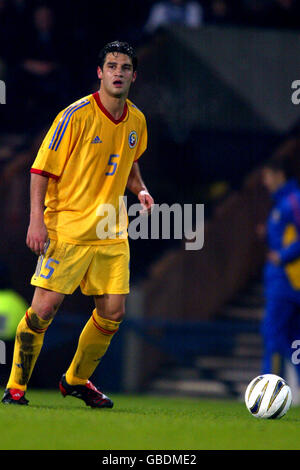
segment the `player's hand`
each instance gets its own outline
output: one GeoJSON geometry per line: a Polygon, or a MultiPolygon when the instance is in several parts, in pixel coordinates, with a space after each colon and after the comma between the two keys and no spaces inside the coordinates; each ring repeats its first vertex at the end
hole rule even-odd
{"type": "Polygon", "coordinates": [[[152,197],[147,190],[143,190],[138,193],[138,198],[142,206],[142,210],[140,212],[141,215],[147,215],[151,213],[154,205],[154,201],[152,197]]]}
{"type": "Polygon", "coordinates": [[[269,253],[268,251],[267,257],[268,261],[269,261],[275,265],[279,265],[281,261],[279,253],[275,251],[270,251],[269,253]]]}
{"type": "Polygon", "coordinates": [[[48,238],[48,232],[46,227],[43,221],[34,221],[29,224],[26,241],[27,246],[37,255],[39,256],[44,253],[44,249],[48,238]]]}

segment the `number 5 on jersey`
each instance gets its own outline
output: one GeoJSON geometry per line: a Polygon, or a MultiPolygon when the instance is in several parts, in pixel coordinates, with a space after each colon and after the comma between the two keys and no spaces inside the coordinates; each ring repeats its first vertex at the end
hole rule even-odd
{"type": "Polygon", "coordinates": [[[108,164],[111,168],[110,171],[105,173],[105,175],[109,175],[111,176],[115,174],[117,167],[118,161],[113,161],[121,156],[117,154],[112,154],[109,157],[108,164]]]}

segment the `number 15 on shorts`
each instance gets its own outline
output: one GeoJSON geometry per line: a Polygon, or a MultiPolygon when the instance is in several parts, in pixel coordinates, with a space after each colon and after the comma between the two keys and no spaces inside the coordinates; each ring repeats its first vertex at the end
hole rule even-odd
{"type": "Polygon", "coordinates": [[[40,276],[41,277],[45,279],[49,279],[52,275],[54,273],[54,269],[55,269],[50,263],[60,264],[58,263],[60,262],[52,258],[49,258],[46,263],[43,270],[48,269],[48,273],[46,275],[41,273],[40,276]]]}

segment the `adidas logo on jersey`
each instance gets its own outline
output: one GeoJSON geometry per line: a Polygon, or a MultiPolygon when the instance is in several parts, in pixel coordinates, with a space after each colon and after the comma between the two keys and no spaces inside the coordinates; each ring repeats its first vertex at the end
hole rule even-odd
{"type": "Polygon", "coordinates": [[[102,143],[102,140],[98,137],[100,136],[96,136],[92,141],[91,143],[95,144],[98,143],[102,143]]]}

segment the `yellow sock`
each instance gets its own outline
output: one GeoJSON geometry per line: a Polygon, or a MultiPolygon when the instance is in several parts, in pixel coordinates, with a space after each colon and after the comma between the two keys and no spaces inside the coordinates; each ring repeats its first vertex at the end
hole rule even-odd
{"type": "Polygon", "coordinates": [[[66,381],[71,385],[82,385],[86,383],[98,365],[108,348],[112,338],[117,331],[121,322],[117,322],[100,317],[95,309],[91,317],[86,324],[79,338],[78,346],[76,352],[69,368],[66,373],[66,381]]]}
{"type": "Polygon", "coordinates": [[[42,347],[45,333],[52,320],[42,320],[30,307],[27,311],[24,317],[20,321],[16,331],[13,359],[11,373],[6,388],[15,388],[25,391],[33,370],[33,369],[42,347]]]}

